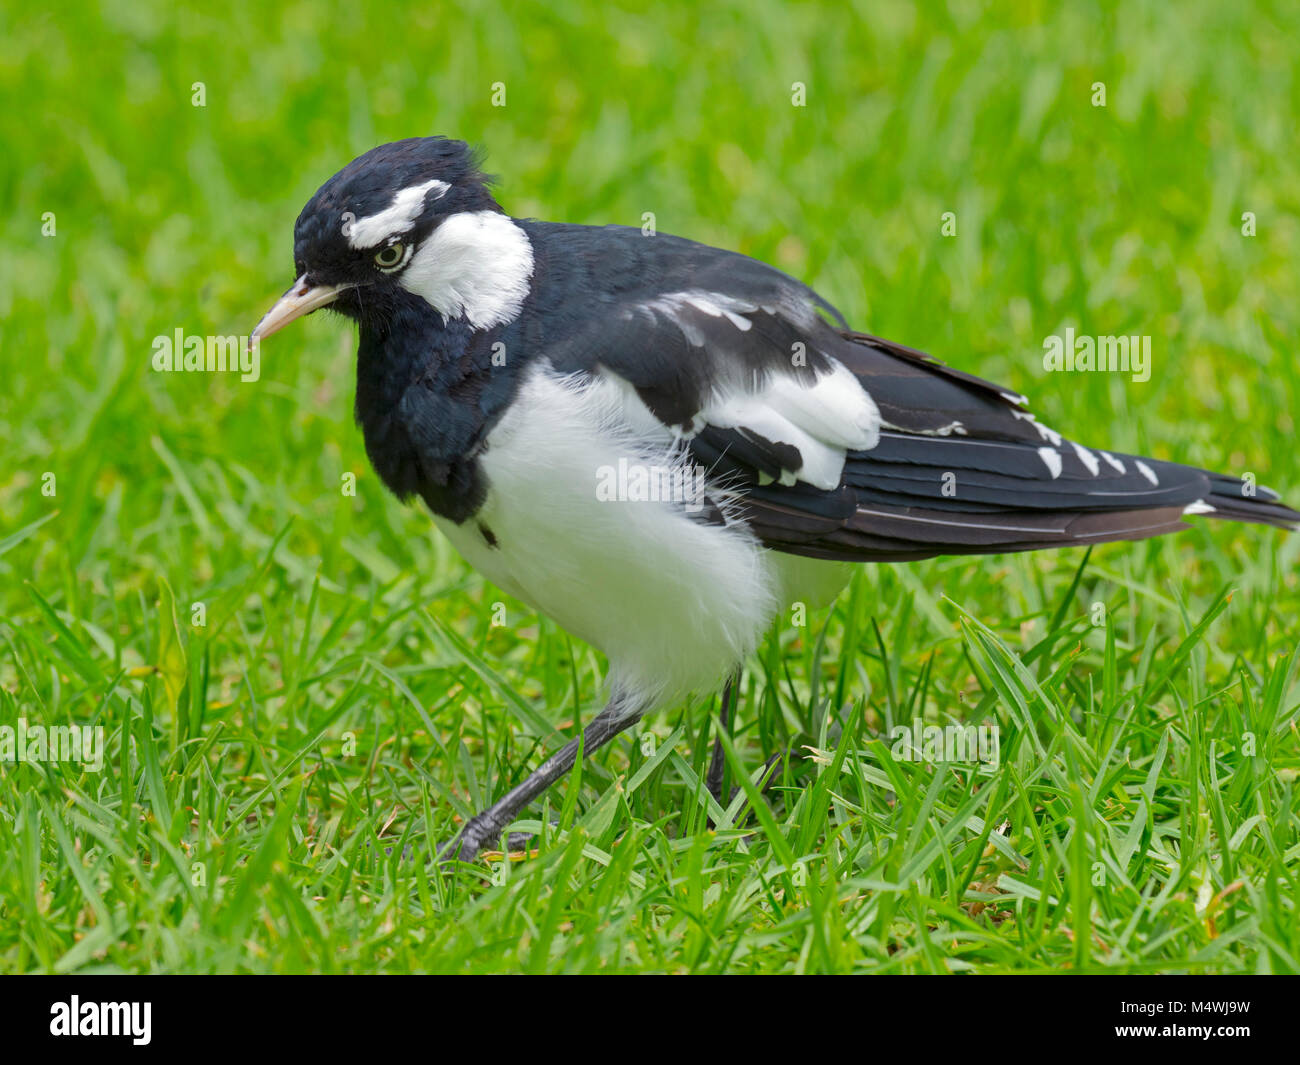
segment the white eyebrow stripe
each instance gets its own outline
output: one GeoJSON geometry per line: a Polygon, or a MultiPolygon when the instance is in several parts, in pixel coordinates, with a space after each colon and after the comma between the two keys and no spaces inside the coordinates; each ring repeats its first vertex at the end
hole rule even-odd
{"type": "Polygon", "coordinates": [[[436,198],[445,194],[451,187],[449,183],[434,179],[421,184],[410,186],[399,191],[386,209],[364,218],[347,221],[344,230],[350,245],[356,250],[375,247],[389,237],[409,231],[413,226],[422,211],[427,193],[431,190],[436,190],[436,198]]]}

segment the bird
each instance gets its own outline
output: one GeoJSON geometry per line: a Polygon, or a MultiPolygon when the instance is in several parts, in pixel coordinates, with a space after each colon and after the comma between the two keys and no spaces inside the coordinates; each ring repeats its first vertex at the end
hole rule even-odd
{"type": "MultiPolygon", "coordinates": [[[[780,610],[833,601],[860,562],[899,563],[942,555],[991,555],[1143,539],[1187,528],[1188,514],[1295,529],[1300,517],[1273,492],[1242,478],[1073,442],[1034,418],[1026,397],[900,344],[851,328],[836,307],[808,286],[757,259],[645,228],[570,224],[511,217],[497,202],[480,153],[461,141],[437,135],[381,144],[352,161],[318,188],[295,221],[293,283],[249,335],[257,344],[297,318],[326,307],[357,325],[355,413],[369,461],[387,489],[404,501],[422,500],[438,529],[482,576],[605,654],[607,700],[581,731],[505,795],[470,819],[439,852],[439,860],[471,861],[572,766],[644,717],[694,693],[723,693],[720,727],[725,728],[733,679],[780,610]]],[[[709,786],[720,782],[720,749],[715,747],[709,786]]]]}

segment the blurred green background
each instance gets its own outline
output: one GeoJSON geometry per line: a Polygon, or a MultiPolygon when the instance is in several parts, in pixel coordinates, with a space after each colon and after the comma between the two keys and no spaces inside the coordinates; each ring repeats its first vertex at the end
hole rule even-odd
{"type": "MultiPolygon", "coordinates": [[[[0,336],[0,717],[105,723],[113,762],[101,778],[66,767],[0,766],[0,958],[7,969],[804,969],[1293,968],[1297,845],[1294,647],[1299,539],[1260,529],[1201,525],[1173,542],[1099,550],[1077,587],[1078,553],[863,571],[850,596],[806,633],[777,632],[748,686],[738,741],[754,764],[782,741],[827,739],[822,684],[865,706],[868,730],[901,717],[992,711],[998,700],[946,595],[1021,653],[1099,600],[1112,604],[1113,628],[1054,639],[1033,666],[1061,711],[1057,738],[1088,725],[1109,639],[1131,779],[1073,766],[1042,796],[1025,780],[1008,850],[1013,883],[1067,884],[1035,901],[979,865],[991,823],[968,840],[927,801],[927,766],[872,801],[836,805],[808,844],[819,873],[778,900],[746,891],[762,844],[673,822],[690,775],[663,761],[639,794],[605,816],[600,798],[647,757],[634,739],[571,788],[604,855],[623,832],[663,859],[620,869],[560,843],[501,884],[384,860],[384,839],[423,845],[525,768],[546,737],[528,713],[567,725],[599,699],[600,661],[513,601],[508,626],[490,626],[496,592],[465,567],[420,513],[384,495],[351,422],[354,336],[342,321],[318,315],[263,346],[260,382],[150,371],[155,335],[246,333],[291,279],[292,221],[313,190],[353,157],[383,141],[438,132],[480,144],[510,214],[581,223],[643,223],[770,261],[816,287],[856,325],[1028,394],[1038,418],[1086,443],[1204,465],[1300,494],[1294,444],[1300,326],[1297,8],[1293,3],[603,4],[224,3],[205,9],[138,1],[0,10],[0,210],[5,217],[0,336]],[[1152,378],[1043,373],[1043,338],[1064,330],[1153,337],[1152,378]],[[1132,889],[1103,896],[1078,879],[1078,809],[1122,823],[1132,889]],[[1274,747],[1237,794],[1216,762],[1263,706],[1274,747]],[[1241,873],[1254,886],[1235,890],[1228,937],[1206,925],[1206,906],[1241,873]],[[1185,713],[1208,724],[1174,729],[1168,762],[1151,721],[1185,713]],[[1229,585],[1233,604],[1186,649],[1181,641],[1229,585]],[[1216,810],[1258,817],[1238,840],[1216,810]],[[1242,870],[1221,852],[1225,834],[1255,859],[1242,870]],[[836,859],[846,824],[871,845],[836,859]],[[1102,925],[1090,949],[1069,932],[1083,919],[1102,925]],[[970,894],[1010,897],[998,922],[970,894]],[[921,894],[888,901],[902,869],[921,894]],[[1061,836],[1024,827],[1044,807],[1061,836]],[[1088,799],[1055,809],[1068,778],[1088,799]],[[871,897],[852,921],[834,900],[871,897]],[[1153,694],[1146,678],[1168,665],[1167,687],[1153,694]],[[192,603],[207,604],[207,627],[190,625],[192,603]],[[935,949],[926,930],[959,926],[935,949]]],[[[683,755],[699,766],[706,708],[688,711],[683,755]]],[[[774,805],[789,814],[802,777],[774,805]]],[[[662,741],[679,721],[647,723],[662,741]]]]}

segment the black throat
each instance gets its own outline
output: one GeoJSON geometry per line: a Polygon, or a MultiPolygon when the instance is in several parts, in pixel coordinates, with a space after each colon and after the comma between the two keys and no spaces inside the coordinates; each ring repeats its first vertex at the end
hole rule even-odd
{"type": "Polygon", "coordinates": [[[473,515],[482,504],[487,487],[478,459],[486,436],[508,403],[515,386],[514,360],[494,360],[495,330],[473,330],[465,320],[446,320],[419,297],[403,292],[382,325],[362,320],[357,358],[356,420],[362,430],[368,457],[384,484],[404,501],[418,494],[435,513],[459,524],[473,515]]]}

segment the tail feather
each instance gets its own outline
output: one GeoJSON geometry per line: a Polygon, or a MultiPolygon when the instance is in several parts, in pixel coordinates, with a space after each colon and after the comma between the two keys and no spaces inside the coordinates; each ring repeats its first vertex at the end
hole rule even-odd
{"type": "Polygon", "coordinates": [[[1205,502],[1213,509],[1206,515],[1218,519],[1275,526],[1294,530],[1300,527],[1300,513],[1280,502],[1280,496],[1270,489],[1255,485],[1252,480],[1233,478],[1220,474],[1209,473],[1212,489],[1205,502]]]}

